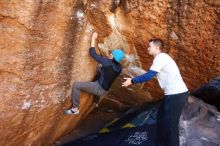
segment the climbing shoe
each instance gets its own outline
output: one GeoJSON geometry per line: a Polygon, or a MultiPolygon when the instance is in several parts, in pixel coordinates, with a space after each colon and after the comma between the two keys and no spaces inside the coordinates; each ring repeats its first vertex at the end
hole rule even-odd
{"type": "Polygon", "coordinates": [[[93,102],[96,108],[97,107],[99,106],[100,98],[99,96],[93,96],[93,102]]]}
{"type": "Polygon", "coordinates": [[[74,115],[79,114],[79,107],[74,107],[76,108],[72,108],[70,109],[64,110],[64,114],[67,115],[69,115],[76,114],[74,115]]]}

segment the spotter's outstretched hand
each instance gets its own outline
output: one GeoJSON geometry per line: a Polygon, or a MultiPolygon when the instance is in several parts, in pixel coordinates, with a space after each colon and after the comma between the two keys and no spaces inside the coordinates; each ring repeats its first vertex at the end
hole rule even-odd
{"type": "Polygon", "coordinates": [[[123,85],[121,86],[126,87],[132,84],[131,80],[133,79],[131,78],[124,78],[126,81],[121,84],[123,85]]]}

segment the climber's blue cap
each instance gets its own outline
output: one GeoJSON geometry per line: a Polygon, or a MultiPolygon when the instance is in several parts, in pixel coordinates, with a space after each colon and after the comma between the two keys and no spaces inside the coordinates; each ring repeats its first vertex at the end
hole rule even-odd
{"type": "Polygon", "coordinates": [[[119,62],[124,58],[124,52],[122,50],[118,49],[114,50],[113,49],[112,54],[113,56],[116,61],[119,62]]]}

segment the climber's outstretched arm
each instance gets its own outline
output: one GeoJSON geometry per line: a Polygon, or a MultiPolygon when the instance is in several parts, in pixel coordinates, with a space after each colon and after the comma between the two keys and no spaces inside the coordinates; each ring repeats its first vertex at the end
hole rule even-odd
{"type": "Polygon", "coordinates": [[[104,65],[104,66],[109,64],[109,59],[108,59],[97,54],[95,50],[96,41],[97,37],[97,33],[95,32],[92,34],[91,45],[89,52],[91,57],[93,58],[99,63],[103,65],[104,65]]]}
{"type": "Polygon", "coordinates": [[[91,45],[90,46],[95,48],[96,42],[96,41],[98,34],[95,32],[93,32],[91,39],[91,45]]]}

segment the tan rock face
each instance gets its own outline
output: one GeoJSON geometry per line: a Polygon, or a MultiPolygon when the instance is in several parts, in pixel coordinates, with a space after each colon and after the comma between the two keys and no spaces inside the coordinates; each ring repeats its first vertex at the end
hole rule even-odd
{"type": "MultiPolygon", "coordinates": [[[[220,6],[218,2],[201,0],[193,2],[184,1],[170,1],[167,0],[163,1],[126,1],[123,5],[124,11],[128,11],[126,15],[132,25],[132,29],[134,37],[133,39],[133,43],[136,49],[143,68],[149,69],[153,58],[146,54],[146,43],[153,37],[158,37],[163,39],[165,43],[165,51],[171,55],[177,63],[180,68],[181,72],[188,87],[191,90],[213,78],[220,74],[220,61],[219,57],[220,51],[219,45],[220,41],[219,36],[219,27],[220,29],[219,20],[219,10],[220,6]]],[[[155,92],[155,82],[148,82],[145,86],[151,93],[155,92]]],[[[154,96],[157,96],[157,92],[154,96]]]]}
{"type": "Polygon", "coordinates": [[[0,4],[0,81],[0,91],[1,95],[0,102],[0,133],[5,133],[0,136],[0,145],[49,145],[58,138],[72,130],[87,114],[91,109],[91,96],[82,93],[81,104],[82,107],[80,116],[62,116],[63,108],[68,108],[70,105],[70,100],[64,101],[70,92],[71,84],[75,81],[91,81],[96,73],[97,65],[88,54],[91,32],[92,28],[99,33],[98,40],[99,51],[106,55],[114,48],[122,48],[127,54],[126,58],[123,62],[124,69],[123,74],[115,83],[111,92],[108,96],[121,102],[130,105],[147,101],[155,100],[161,92],[156,80],[146,83],[144,87],[146,93],[139,91],[142,86],[123,89],[119,86],[123,77],[143,73],[142,68],[145,70],[150,67],[153,58],[148,55],[146,51],[148,40],[153,37],[159,37],[163,39],[166,45],[165,49],[176,61],[180,69],[186,83],[191,90],[197,87],[218,75],[220,71],[220,40],[219,36],[220,30],[219,22],[220,5],[218,1],[204,0],[199,0],[195,2],[167,0],[159,1],[155,1],[119,0],[115,1],[105,0],[100,1],[96,0],[67,0],[63,1],[51,0],[38,1],[32,0],[26,0],[22,2],[16,0],[12,1],[2,0],[0,4]],[[140,95],[140,98],[130,98],[128,96],[135,97],[134,94],[140,95]],[[141,98],[142,94],[147,96],[145,98],[141,98]]]}

